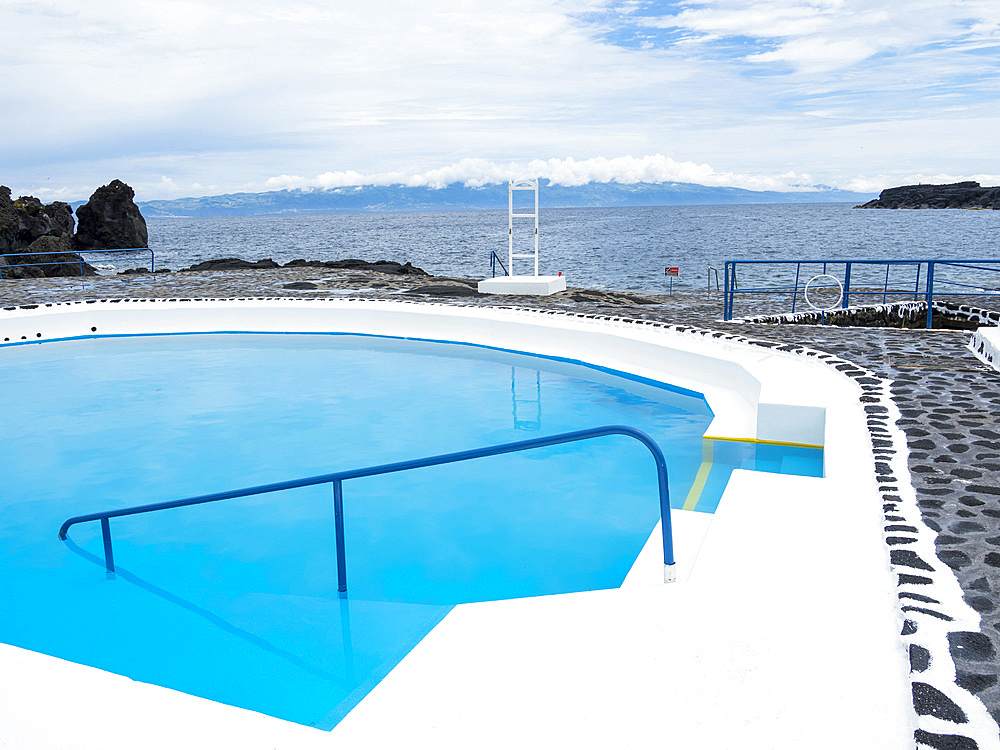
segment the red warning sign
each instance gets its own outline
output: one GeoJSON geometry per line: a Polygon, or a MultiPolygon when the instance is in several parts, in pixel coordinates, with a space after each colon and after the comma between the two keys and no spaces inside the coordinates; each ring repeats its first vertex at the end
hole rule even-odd
{"type": "Polygon", "coordinates": [[[665,267],[665,276],[679,276],[679,267],[665,267]]]}

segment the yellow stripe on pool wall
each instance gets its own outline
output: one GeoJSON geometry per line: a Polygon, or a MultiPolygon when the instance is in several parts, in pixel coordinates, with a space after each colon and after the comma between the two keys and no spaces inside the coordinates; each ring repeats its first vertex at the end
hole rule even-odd
{"type": "Polygon", "coordinates": [[[802,443],[767,440],[748,438],[724,437],[717,437],[705,435],[702,440],[709,441],[721,441],[780,446],[809,448],[814,449],[823,449],[825,446],[819,445],[802,443]]]}
{"type": "Polygon", "coordinates": [[[683,510],[694,510],[698,503],[705,486],[713,464],[713,460],[714,446],[711,438],[703,439],[703,458],[692,486],[682,507],[683,510]]]}

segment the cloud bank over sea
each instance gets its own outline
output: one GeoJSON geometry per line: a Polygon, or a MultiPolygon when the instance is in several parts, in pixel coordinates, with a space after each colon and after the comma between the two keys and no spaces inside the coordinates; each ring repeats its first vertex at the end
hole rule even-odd
{"type": "MultiPolygon", "coordinates": [[[[499,163],[484,159],[464,159],[450,165],[420,173],[409,173],[400,171],[366,174],[354,170],[325,172],[311,177],[284,174],[266,179],[264,186],[267,190],[320,188],[326,189],[363,185],[443,188],[455,184],[473,187],[505,183],[509,180],[541,178],[553,185],[574,187],[595,183],[639,184],[686,183],[715,187],[730,187],[756,191],[809,192],[832,187],[860,193],[877,192],[887,184],[887,177],[859,178],[835,187],[815,182],[809,174],[790,172],[777,175],[756,175],[717,171],[709,165],[678,161],[659,154],[640,157],[626,156],[610,158],[600,157],[579,160],[571,158],[499,163]]],[[[965,178],[946,174],[929,175],[915,174],[907,177],[914,183],[955,182],[965,178]]],[[[1000,181],[1000,175],[976,175],[972,178],[986,183],[1000,181]]]]}

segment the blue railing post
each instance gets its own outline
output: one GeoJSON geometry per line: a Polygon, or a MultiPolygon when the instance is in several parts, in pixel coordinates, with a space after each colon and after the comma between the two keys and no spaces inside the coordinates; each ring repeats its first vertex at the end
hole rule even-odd
{"type": "Polygon", "coordinates": [[[730,279],[731,268],[735,263],[732,261],[726,261],[724,267],[724,320],[728,321],[732,319],[732,289],[730,279]]]}
{"type": "Polygon", "coordinates": [[[933,322],[932,318],[933,312],[933,294],[934,272],[934,261],[928,261],[927,284],[926,301],[927,301],[926,324],[926,329],[931,329],[933,322]]]}
{"type": "Polygon", "coordinates": [[[845,309],[849,307],[850,284],[852,263],[850,261],[846,262],[844,286],[843,291],[842,309],[845,309]]]}
{"type": "Polygon", "coordinates": [[[886,263],[886,270],[884,283],[882,304],[886,304],[888,283],[891,264],[886,263]]]}
{"type": "Polygon", "coordinates": [[[796,272],[794,285],[792,307],[791,312],[794,313],[795,312],[797,297],[798,285],[800,277],[800,273],[801,263],[796,263],[796,272]]]}
{"type": "Polygon", "coordinates": [[[108,517],[101,518],[101,525],[106,567],[107,571],[112,573],[115,571],[110,530],[110,523],[108,517]]]}
{"type": "Polygon", "coordinates": [[[344,532],[343,503],[342,490],[342,480],[336,479],[332,482],[334,499],[334,509],[336,544],[336,551],[338,574],[338,593],[342,598],[346,596],[347,587],[346,574],[346,554],[344,532]]]}

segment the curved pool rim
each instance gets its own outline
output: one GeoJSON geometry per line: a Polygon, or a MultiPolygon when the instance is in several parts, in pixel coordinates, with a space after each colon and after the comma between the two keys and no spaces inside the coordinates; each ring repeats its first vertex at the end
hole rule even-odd
{"type": "MultiPolygon", "coordinates": [[[[550,356],[564,356],[703,393],[716,416],[709,432],[716,437],[822,445],[825,449],[825,479],[737,476],[725,495],[755,499],[791,493],[810,502],[845,494],[844,516],[864,515],[856,500],[874,489],[870,470],[860,477],[857,468],[871,449],[857,443],[866,434],[856,383],[825,364],[784,352],[763,349],[711,331],[590,316],[509,309],[362,300],[232,300],[227,299],[64,303],[2,311],[0,336],[14,342],[112,334],[243,331],[340,331],[369,334],[389,330],[402,337],[487,345],[550,356]]],[[[184,736],[199,746],[211,746],[206,730],[253,747],[362,746],[365,738],[413,732],[411,724],[383,721],[388,710],[413,721],[443,689],[438,672],[458,669],[469,654],[469,634],[504,626],[516,644],[524,636],[519,621],[546,633],[548,618],[536,619],[539,609],[551,615],[583,607],[587,624],[617,622],[617,617],[638,607],[647,616],[678,596],[697,614],[706,604],[689,601],[707,577],[691,577],[696,555],[698,571],[715,573],[748,558],[741,544],[751,531],[759,532],[778,517],[739,518],[760,528],[740,531],[730,555],[709,562],[703,549],[716,535],[717,518],[679,571],[680,587],[650,586],[641,557],[621,590],[505,602],[498,606],[462,605],[441,624],[331,735],[8,647],[0,647],[0,660],[25,682],[41,680],[51,689],[48,709],[94,728],[92,747],[127,747],[144,740],[147,746],[167,746],[184,736]],[[152,727],[165,712],[176,718],[162,734],[152,727]]],[[[462,684],[451,698],[473,695],[486,713],[510,716],[487,669],[488,683],[462,684]]],[[[840,534],[857,533],[852,552],[869,563],[885,553],[879,530],[838,524],[840,534]]],[[[910,715],[905,681],[892,680],[891,699],[877,706],[887,726],[896,726],[910,715]]],[[[849,576],[852,596],[867,585],[880,603],[872,616],[884,624],[883,604],[894,604],[888,573],[862,579],[849,576]]],[[[875,703],[869,695],[885,682],[880,669],[869,669],[873,677],[851,695],[830,692],[829,699],[849,700],[858,712],[875,703]]],[[[442,707],[447,737],[480,725],[481,717],[472,720],[459,708],[442,707]]],[[[558,677],[567,695],[546,711],[573,715],[574,679],[568,674],[558,677]]],[[[647,636],[630,635],[628,647],[658,648],[647,636]]],[[[636,701],[649,688],[640,681],[641,689],[623,687],[626,702],[636,701]]],[[[661,719],[633,724],[631,734],[662,726],[661,719]]],[[[905,656],[899,648],[887,657],[904,675],[905,656]]],[[[758,574],[773,567],[767,553],[752,566],[758,574]]],[[[522,683],[520,708],[537,689],[522,683]]],[[[847,622],[828,615],[819,629],[847,622]]],[[[598,721],[592,741],[609,736],[598,721]]],[[[668,705],[691,706],[675,694],[668,705]]],[[[832,588],[837,580],[824,570],[824,580],[832,588]]],[[[523,653],[537,654],[529,643],[523,653]]],[[[794,704],[798,694],[784,696],[794,704]]]]}

